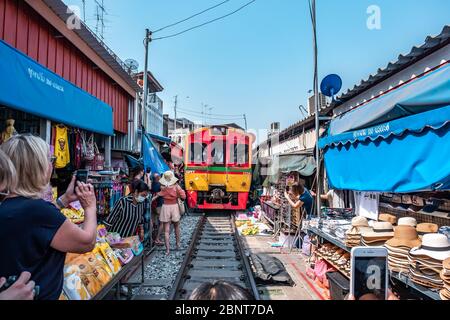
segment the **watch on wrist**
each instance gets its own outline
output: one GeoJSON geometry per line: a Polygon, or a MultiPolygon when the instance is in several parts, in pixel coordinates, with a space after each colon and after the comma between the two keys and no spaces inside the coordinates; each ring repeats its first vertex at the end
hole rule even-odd
{"type": "Polygon", "coordinates": [[[62,209],[67,207],[61,199],[61,197],[59,197],[58,199],[57,197],[56,204],[62,209]]]}

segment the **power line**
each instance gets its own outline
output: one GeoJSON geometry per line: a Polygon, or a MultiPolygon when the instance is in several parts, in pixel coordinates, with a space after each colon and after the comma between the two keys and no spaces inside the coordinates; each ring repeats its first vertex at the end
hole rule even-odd
{"type": "Polygon", "coordinates": [[[158,29],[152,32],[155,33],[156,33],[166,29],[177,25],[187,21],[193,18],[202,14],[218,7],[232,0],[226,0],[222,2],[206,9],[193,15],[189,16],[189,17],[174,23],[158,29]]]}
{"type": "Polygon", "coordinates": [[[190,31],[204,26],[212,23],[230,16],[240,11],[246,7],[257,1],[258,0],[252,0],[232,12],[229,13],[220,17],[213,19],[201,24],[187,29],[177,33],[170,35],[157,38],[153,39],[154,40],[160,40],[175,37],[190,31]]]}
{"type": "MultiPolygon", "coordinates": [[[[224,117],[231,117],[233,118],[240,117],[243,115],[238,114],[230,115],[220,114],[210,113],[210,115],[224,117]]],[[[178,108],[178,110],[181,110],[193,113],[202,114],[204,113],[191,109],[182,108],[178,108]]]]}
{"type": "MultiPolygon", "coordinates": [[[[206,119],[221,120],[225,121],[242,120],[243,118],[243,116],[232,118],[227,118],[219,117],[209,116],[206,114],[201,115],[197,114],[190,113],[188,112],[182,111],[178,111],[178,113],[179,113],[190,116],[208,118],[206,119]]],[[[177,109],[179,110],[179,108],[177,109]]]]}
{"type": "MultiPolygon", "coordinates": [[[[219,120],[230,121],[243,119],[243,117],[229,118],[225,118],[219,117],[209,116],[205,114],[204,113],[203,118],[205,118],[219,120]]],[[[192,114],[182,111],[178,111],[178,113],[181,113],[190,116],[199,117],[203,117],[200,115],[192,114]]]]}

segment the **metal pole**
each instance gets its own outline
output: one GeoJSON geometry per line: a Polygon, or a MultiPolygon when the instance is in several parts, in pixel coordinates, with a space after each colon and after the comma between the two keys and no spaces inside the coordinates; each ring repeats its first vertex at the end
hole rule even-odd
{"type": "Polygon", "coordinates": [[[316,0],[312,0],[312,18],[313,29],[314,63],[314,84],[315,106],[315,120],[316,142],[316,148],[315,152],[316,158],[316,187],[317,185],[316,194],[316,212],[318,217],[320,217],[321,203],[321,192],[320,169],[320,151],[318,143],[319,139],[320,122],[319,119],[320,113],[318,79],[318,51],[316,23],[316,0]]]}
{"type": "Polygon", "coordinates": [[[144,86],[143,91],[144,89],[143,96],[143,101],[141,113],[141,127],[143,124],[144,120],[143,118],[144,110],[147,110],[148,90],[148,66],[149,48],[149,44],[152,40],[151,38],[152,34],[150,30],[146,28],[146,34],[144,42],[145,48],[145,61],[143,78],[144,80],[144,86]]]}
{"type": "Polygon", "coordinates": [[[177,103],[178,95],[175,96],[174,111],[175,120],[174,127],[174,132],[176,132],[177,128],[177,103]]]}
{"type": "Polygon", "coordinates": [[[245,130],[246,132],[248,128],[247,127],[247,123],[246,114],[242,115],[244,116],[245,126],[245,130]]]}

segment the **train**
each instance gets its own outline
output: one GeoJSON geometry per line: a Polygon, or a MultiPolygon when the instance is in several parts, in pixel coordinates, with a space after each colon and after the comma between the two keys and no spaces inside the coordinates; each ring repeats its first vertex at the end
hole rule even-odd
{"type": "Polygon", "coordinates": [[[255,136],[240,129],[227,126],[211,126],[197,129],[189,133],[185,141],[185,185],[187,196],[187,204],[190,209],[207,210],[238,211],[246,210],[252,179],[252,145],[255,140],[255,136]]]}

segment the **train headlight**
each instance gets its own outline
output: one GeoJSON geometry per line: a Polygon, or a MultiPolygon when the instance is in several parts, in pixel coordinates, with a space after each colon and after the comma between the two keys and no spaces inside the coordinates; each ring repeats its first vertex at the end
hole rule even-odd
{"type": "Polygon", "coordinates": [[[246,182],[242,182],[241,186],[242,185],[244,187],[248,184],[246,182]]]}
{"type": "Polygon", "coordinates": [[[194,185],[194,182],[193,181],[189,181],[189,185],[192,185],[190,186],[194,185]]]}

